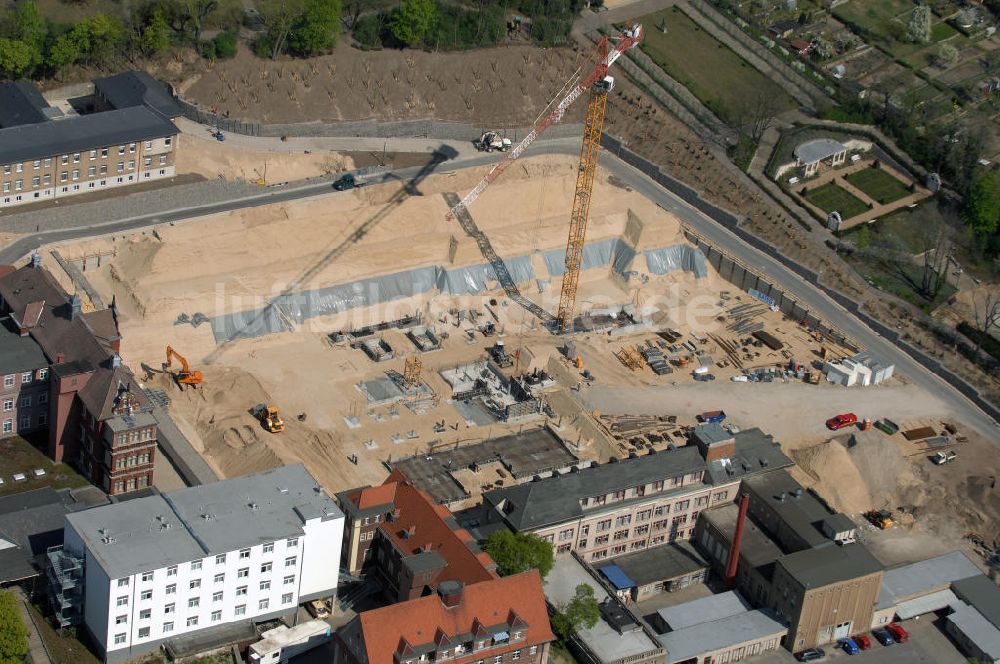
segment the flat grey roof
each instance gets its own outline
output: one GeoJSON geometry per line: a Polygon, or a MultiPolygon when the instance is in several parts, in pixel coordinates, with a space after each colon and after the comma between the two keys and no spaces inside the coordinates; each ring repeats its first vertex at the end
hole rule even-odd
{"type": "Polygon", "coordinates": [[[143,106],[127,108],[91,114],[50,122],[24,125],[0,129],[0,163],[5,164],[85,151],[98,148],[171,136],[180,132],[171,121],[143,106]]]}
{"type": "MultiPolygon", "coordinates": [[[[706,463],[695,445],[590,467],[575,472],[486,493],[483,498],[494,506],[506,500],[508,505],[503,512],[508,523],[517,530],[529,530],[577,518],[585,513],[579,502],[584,498],[601,495],[704,470],[706,484],[732,482],[744,477],[792,465],[792,461],[783,454],[771,437],[756,428],[736,433],[736,454],[727,468],[718,462],[706,463]]],[[[601,508],[587,509],[586,514],[599,514],[603,510],[615,510],[623,506],[626,502],[609,503],[601,508]]],[[[649,494],[637,500],[650,500],[649,494]]]]}
{"type": "Polygon", "coordinates": [[[617,565],[622,572],[638,585],[642,586],[692,573],[708,567],[708,563],[687,540],[678,540],[677,542],[665,544],[615,558],[594,567],[599,570],[610,565],[617,565]]]}
{"type": "Polygon", "coordinates": [[[179,117],[183,112],[171,95],[166,85],[143,71],[130,71],[112,76],[94,80],[95,91],[103,96],[115,109],[144,105],[167,118],[179,117]]]}
{"type": "Polygon", "coordinates": [[[157,420],[149,413],[145,412],[134,412],[133,414],[116,416],[106,421],[105,425],[109,427],[114,432],[127,430],[142,426],[150,426],[156,424],[157,420]]]}
{"type": "Polygon", "coordinates": [[[794,151],[796,158],[804,164],[809,164],[824,160],[846,150],[846,146],[835,140],[827,138],[820,138],[805,142],[797,146],[794,151]]]}
{"type": "Polygon", "coordinates": [[[658,610],[658,615],[669,627],[671,632],[685,629],[699,624],[718,620],[747,612],[751,607],[739,594],[733,591],[728,591],[658,610]]]}
{"type": "Polygon", "coordinates": [[[983,574],[956,581],[951,585],[956,595],[971,605],[996,627],[1000,629],[1000,589],[995,582],[983,574]]]}
{"type": "Polygon", "coordinates": [[[734,434],[727,431],[719,424],[714,422],[700,424],[695,427],[692,435],[707,446],[710,446],[728,441],[734,438],[734,434]]]}
{"type": "Polygon", "coordinates": [[[48,119],[43,111],[50,106],[30,81],[20,81],[11,83],[0,83],[0,128],[5,128],[27,124],[44,123],[48,119]]]}
{"type": "Polygon", "coordinates": [[[303,520],[319,517],[339,518],[343,514],[300,463],[215,483],[127,501],[66,516],[66,520],[80,535],[95,558],[111,579],[302,534],[303,520]]]}
{"type": "Polygon", "coordinates": [[[784,524],[793,531],[811,547],[818,546],[830,541],[820,530],[823,521],[831,516],[831,512],[784,470],[781,470],[746,479],[744,483],[757,498],[775,512],[784,524]],[[796,491],[800,492],[799,497],[794,496],[796,491]]]}
{"type": "Polygon", "coordinates": [[[776,563],[782,567],[807,590],[865,576],[881,571],[884,567],[861,543],[838,545],[829,540],[826,545],[804,550],[780,557],[776,563]]]}
{"type": "Polygon", "coordinates": [[[881,585],[880,595],[876,606],[880,609],[895,606],[901,601],[923,594],[946,588],[956,581],[967,578],[981,575],[980,571],[964,553],[958,550],[915,563],[895,567],[886,570],[881,585]]]}
{"type": "Polygon", "coordinates": [[[981,651],[987,656],[987,661],[993,661],[1000,660],[1000,631],[976,609],[968,605],[962,604],[950,615],[946,619],[952,623],[981,651]]]}
{"type": "MultiPolygon", "coordinates": [[[[581,627],[577,634],[585,645],[597,655],[603,663],[625,659],[658,650],[662,647],[641,628],[620,633],[605,620],[602,616],[592,628],[581,627]]],[[[598,604],[608,598],[608,593],[572,555],[557,555],[552,569],[544,581],[544,591],[547,601],[554,606],[562,606],[573,598],[577,586],[581,584],[589,585],[593,589],[598,604]]]]}
{"type": "Polygon", "coordinates": [[[865,350],[854,355],[850,358],[874,371],[878,371],[894,365],[888,363],[881,357],[869,350],[865,350]]]}
{"type": "Polygon", "coordinates": [[[413,484],[430,495],[439,503],[447,503],[467,497],[466,492],[454,478],[452,472],[479,464],[499,462],[516,478],[530,477],[537,474],[567,467],[578,461],[566,448],[558,437],[547,428],[541,427],[489,440],[476,444],[459,446],[453,449],[434,452],[430,455],[418,455],[392,462],[392,467],[400,469],[413,484]]]}
{"type": "MultiPolygon", "coordinates": [[[[773,563],[782,553],[779,547],[751,520],[747,519],[744,529],[740,554],[753,568],[760,568],[773,563]]],[[[731,503],[724,506],[703,511],[700,516],[704,518],[724,535],[727,539],[727,544],[731,544],[739,511],[739,507],[735,504],[731,503]]]]}
{"type": "Polygon", "coordinates": [[[38,369],[49,365],[48,359],[37,342],[30,336],[20,336],[9,316],[0,319],[0,374],[16,373],[29,370],[38,369]]]}
{"type": "Polygon", "coordinates": [[[666,633],[657,637],[666,649],[668,654],[666,661],[670,663],[681,662],[697,657],[703,653],[713,652],[746,643],[768,638],[781,637],[788,633],[786,627],[762,611],[755,610],[696,625],[680,630],[666,633]]]}

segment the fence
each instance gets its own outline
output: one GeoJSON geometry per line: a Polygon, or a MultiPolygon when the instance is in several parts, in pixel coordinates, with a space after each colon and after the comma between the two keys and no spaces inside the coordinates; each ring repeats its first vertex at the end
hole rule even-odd
{"type": "MultiPolygon", "coordinates": [[[[623,161],[637,169],[708,217],[725,227],[746,243],[780,262],[807,282],[821,290],[838,304],[907,355],[956,389],[990,417],[1000,424],[1000,409],[981,395],[977,389],[941,363],[903,340],[899,331],[888,326],[865,312],[856,300],[820,282],[819,275],[784,255],[771,245],[741,228],[739,217],[702,199],[698,192],[661,171],[659,167],[626,148],[619,138],[605,134],[602,138],[602,146],[623,161]]],[[[773,297],[775,295],[757,286],[751,286],[773,297]]]]}

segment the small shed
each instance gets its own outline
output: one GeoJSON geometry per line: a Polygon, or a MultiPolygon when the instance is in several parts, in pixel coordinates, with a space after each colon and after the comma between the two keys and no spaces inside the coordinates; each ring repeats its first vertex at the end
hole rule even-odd
{"type": "Polygon", "coordinates": [[[598,568],[599,573],[606,578],[623,601],[641,601],[658,594],[675,591],[703,581],[707,573],[708,563],[686,539],[655,547],[615,558],[615,562],[598,568]]]}

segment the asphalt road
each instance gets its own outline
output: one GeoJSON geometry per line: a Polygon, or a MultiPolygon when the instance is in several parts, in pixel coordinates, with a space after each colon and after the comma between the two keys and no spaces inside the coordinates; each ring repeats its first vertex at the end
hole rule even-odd
{"type": "MultiPolygon", "coordinates": [[[[726,229],[679,199],[646,176],[605,151],[600,164],[634,189],[676,216],[717,246],[773,277],[798,298],[800,303],[894,364],[916,384],[936,395],[949,406],[954,419],[1000,445],[997,423],[948,384],[924,368],[898,347],[875,332],[782,264],[745,243],[726,229]]],[[[128,231],[238,209],[294,200],[331,193],[330,182],[323,182],[289,190],[270,192],[215,204],[135,217],[110,223],[57,230],[27,235],[0,251],[0,265],[13,263],[42,245],[69,240],[128,231]]],[[[579,154],[579,140],[562,139],[549,141],[539,140],[526,151],[531,156],[550,154],[579,154]]],[[[478,154],[471,156],[461,156],[440,166],[438,173],[493,163],[498,156],[489,154],[478,154]]],[[[383,175],[379,181],[408,180],[421,169],[415,166],[383,175]]],[[[441,146],[455,148],[457,143],[442,141],[441,146]]]]}

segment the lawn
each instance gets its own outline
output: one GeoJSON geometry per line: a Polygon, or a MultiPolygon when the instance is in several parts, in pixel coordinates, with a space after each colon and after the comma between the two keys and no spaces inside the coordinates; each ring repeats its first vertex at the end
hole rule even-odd
{"type": "Polygon", "coordinates": [[[866,212],[869,208],[865,203],[835,183],[831,182],[807,192],[806,199],[825,212],[838,211],[844,221],[866,212]]]}
{"type": "Polygon", "coordinates": [[[762,94],[776,101],[780,111],[795,107],[795,102],[778,85],[767,78],[727,47],[706,33],[678,9],[673,8],[644,16],[639,19],[645,29],[641,47],[648,56],[669,75],[689,88],[694,95],[724,120],[730,122],[737,116],[742,105],[762,94]],[[666,20],[667,34],[661,32],[659,25],[666,20]]]}
{"type": "Polygon", "coordinates": [[[32,442],[18,436],[0,439],[0,459],[4,459],[0,467],[0,479],[4,480],[0,488],[0,496],[43,487],[52,487],[56,489],[86,486],[88,482],[65,464],[55,464],[35,446],[42,446],[47,439],[47,434],[43,433],[39,436],[34,437],[32,442]],[[12,476],[17,473],[23,473],[28,479],[16,483],[12,476]],[[34,469],[43,469],[46,474],[41,477],[34,477],[34,469]]]}
{"type": "Polygon", "coordinates": [[[872,33],[886,40],[890,39],[888,32],[888,22],[900,15],[912,11],[914,4],[911,0],[852,0],[833,9],[833,13],[836,18],[855,24],[872,33]]]}
{"type": "Polygon", "coordinates": [[[845,176],[845,180],[863,192],[871,199],[881,204],[888,204],[902,199],[911,193],[901,181],[881,168],[867,168],[845,176]]]}
{"type": "Polygon", "coordinates": [[[100,664],[101,660],[96,657],[75,635],[78,630],[82,632],[83,628],[69,628],[61,635],[41,613],[38,606],[29,604],[29,610],[47,651],[51,656],[54,664],[100,664]]]}

